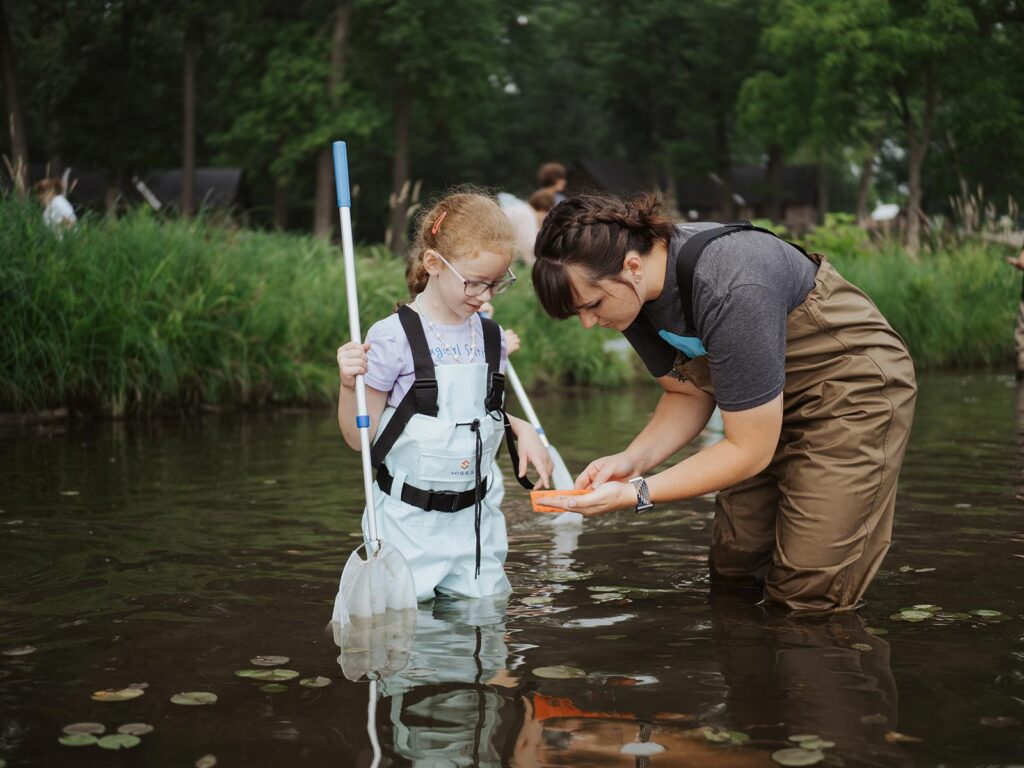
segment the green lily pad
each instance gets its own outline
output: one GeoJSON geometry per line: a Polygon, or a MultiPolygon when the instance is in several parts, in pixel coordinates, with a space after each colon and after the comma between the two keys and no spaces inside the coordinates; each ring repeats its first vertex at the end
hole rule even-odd
{"type": "Polygon", "coordinates": [[[933,612],[941,611],[943,609],[941,607],[936,605],[930,604],[919,604],[912,606],[912,610],[921,610],[933,612]]]}
{"type": "Polygon", "coordinates": [[[128,749],[137,746],[141,741],[137,736],[126,734],[113,734],[102,737],[97,743],[98,746],[105,749],[113,750],[128,749]]]}
{"type": "Polygon", "coordinates": [[[285,669],[248,669],[244,670],[238,670],[234,674],[239,677],[264,681],[284,681],[294,679],[300,675],[297,671],[285,669]]]}
{"type": "Polygon", "coordinates": [[[874,649],[871,645],[864,643],[854,643],[849,646],[853,649],[863,652],[870,652],[874,649]]]}
{"type": "Polygon", "coordinates": [[[144,689],[137,687],[128,687],[121,689],[109,689],[94,692],[91,697],[93,700],[107,702],[115,702],[131,700],[143,695],[144,689]]]}
{"type": "Polygon", "coordinates": [[[258,667],[270,667],[279,666],[287,663],[290,659],[285,656],[259,655],[250,659],[250,663],[258,667]]]}
{"type": "Polygon", "coordinates": [[[585,677],[586,673],[581,669],[569,666],[548,666],[546,667],[538,667],[533,670],[534,675],[542,678],[551,679],[569,679],[585,677]]]}
{"type": "Polygon", "coordinates": [[[22,656],[30,654],[37,650],[34,646],[28,645],[10,648],[2,651],[3,655],[14,657],[22,656]]]}
{"type": "Polygon", "coordinates": [[[181,692],[171,697],[170,701],[176,704],[190,706],[210,705],[216,703],[218,697],[214,693],[208,692],[181,692]]]}
{"type": "Polygon", "coordinates": [[[817,750],[807,750],[799,747],[782,749],[772,753],[771,756],[772,760],[783,766],[804,766],[813,765],[820,762],[824,759],[824,753],[817,750]]]}
{"type": "Polygon", "coordinates": [[[217,764],[217,758],[211,754],[207,754],[198,759],[195,764],[195,768],[214,768],[217,764]]]}
{"type": "Polygon", "coordinates": [[[886,635],[889,633],[887,629],[875,627],[866,627],[865,631],[873,635],[880,636],[886,635]]]}
{"type": "Polygon", "coordinates": [[[76,733],[74,734],[68,734],[61,736],[58,740],[61,745],[73,747],[87,746],[92,745],[97,743],[97,738],[94,734],[76,733]]]}
{"type": "Polygon", "coordinates": [[[614,600],[618,600],[627,598],[627,595],[621,593],[609,592],[604,592],[600,593],[597,593],[590,595],[591,599],[598,602],[606,602],[614,600]]]}
{"type": "Polygon", "coordinates": [[[299,681],[299,684],[305,687],[316,688],[326,687],[332,684],[332,680],[326,677],[320,676],[309,678],[304,678],[299,681]]]}
{"type": "Polygon", "coordinates": [[[788,737],[788,740],[797,743],[801,743],[805,741],[809,741],[816,740],[820,738],[817,734],[796,734],[788,737]]]}
{"type": "Polygon", "coordinates": [[[541,596],[532,596],[528,597],[524,597],[521,601],[524,605],[531,606],[541,606],[550,604],[554,601],[551,597],[541,596]]]}
{"type": "Polygon", "coordinates": [[[259,690],[268,693],[279,693],[287,691],[287,686],[282,685],[278,683],[271,683],[260,687],[259,690]]]}
{"type": "Polygon", "coordinates": [[[975,609],[968,612],[973,615],[984,618],[993,618],[1002,616],[1002,612],[998,611],[986,609],[975,609]]]}
{"type": "Polygon", "coordinates": [[[706,740],[713,743],[726,743],[736,745],[743,745],[750,741],[750,737],[746,734],[738,731],[722,729],[708,726],[703,729],[703,735],[706,740]]]}
{"type": "Polygon", "coordinates": [[[876,713],[874,714],[866,715],[861,717],[860,721],[865,724],[884,724],[889,721],[886,716],[880,713],[876,713]]]}
{"type": "Polygon", "coordinates": [[[932,612],[923,610],[908,609],[900,612],[899,616],[905,620],[924,620],[932,617],[932,612]]]}
{"type": "Polygon", "coordinates": [[[106,729],[102,723],[88,722],[79,722],[67,725],[62,728],[63,732],[70,735],[75,734],[85,734],[100,735],[104,733],[106,729]]]}
{"type": "Polygon", "coordinates": [[[118,733],[123,734],[137,736],[145,735],[154,731],[154,727],[152,725],[144,723],[128,723],[118,727],[118,733]]]}

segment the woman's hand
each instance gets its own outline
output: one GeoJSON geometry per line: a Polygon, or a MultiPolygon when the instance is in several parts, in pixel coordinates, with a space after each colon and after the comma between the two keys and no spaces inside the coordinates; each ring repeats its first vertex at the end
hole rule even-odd
{"type": "Polygon", "coordinates": [[[635,508],[637,501],[637,494],[633,486],[628,483],[616,481],[610,481],[604,483],[598,488],[587,494],[568,496],[558,496],[546,497],[542,500],[544,505],[579,513],[585,516],[596,516],[618,510],[635,508]]]}
{"type": "Polygon", "coordinates": [[[1007,262],[1012,266],[1019,270],[1024,271],[1024,249],[1022,249],[1019,255],[1015,258],[1007,257],[1007,262]]]}
{"type": "Polygon", "coordinates": [[[523,477],[526,473],[529,464],[533,464],[540,476],[540,480],[535,484],[534,488],[550,488],[550,476],[553,470],[553,462],[549,452],[544,445],[535,429],[529,423],[514,417],[509,417],[517,440],[519,459],[519,465],[516,476],[523,477]]]}
{"type": "Polygon", "coordinates": [[[353,341],[345,344],[337,350],[337,358],[341,383],[345,388],[352,389],[355,385],[355,377],[359,375],[365,375],[367,371],[367,353],[370,348],[370,344],[361,344],[353,341]]]}
{"type": "Polygon", "coordinates": [[[628,480],[640,474],[635,460],[625,452],[600,458],[592,462],[579,476],[574,485],[574,489],[597,489],[607,482],[615,480],[628,480]]]}

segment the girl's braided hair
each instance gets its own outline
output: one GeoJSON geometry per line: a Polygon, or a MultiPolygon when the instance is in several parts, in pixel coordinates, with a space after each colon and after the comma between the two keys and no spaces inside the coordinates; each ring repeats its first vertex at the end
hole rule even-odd
{"type": "Polygon", "coordinates": [[[660,213],[661,200],[653,194],[644,194],[628,199],[602,194],[573,196],[555,206],[547,215],[537,236],[534,251],[537,258],[532,274],[535,291],[546,312],[555,319],[564,319],[577,314],[578,298],[573,289],[567,267],[581,267],[594,282],[609,278],[624,282],[620,275],[624,259],[629,252],[635,251],[642,255],[649,253],[658,241],[668,243],[674,232],[674,224],[660,213]]]}

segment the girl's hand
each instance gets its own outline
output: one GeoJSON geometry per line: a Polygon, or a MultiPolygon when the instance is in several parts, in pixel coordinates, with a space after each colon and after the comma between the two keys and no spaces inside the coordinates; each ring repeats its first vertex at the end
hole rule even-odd
{"type": "Polygon", "coordinates": [[[348,342],[337,350],[337,356],[341,385],[349,389],[355,388],[355,376],[366,374],[368,364],[367,353],[370,348],[370,344],[360,344],[356,342],[348,342]]]}
{"type": "Polygon", "coordinates": [[[1007,262],[1012,266],[1019,270],[1024,271],[1024,248],[1021,252],[1016,258],[1007,257],[1007,262]]]}
{"type": "Polygon", "coordinates": [[[510,355],[517,351],[521,348],[521,341],[517,334],[513,330],[507,329],[505,331],[507,354],[510,355]]]}
{"type": "Polygon", "coordinates": [[[633,486],[627,483],[616,481],[612,481],[604,483],[594,491],[583,495],[546,497],[542,500],[544,505],[579,513],[585,516],[595,516],[618,510],[635,508],[637,501],[637,495],[633,486]]]}
{"type": "Polygon", "coordinates": [[[540,475],[540,479],[533,488],[550,488],[550,476],[553,470],[553,462],[549,452],[544,445],[535,429],[527,423],[519,421],[515,431],[518,439],[519,463],[517,474],[520,477],[524,476],[527,470],[528,464],[532,464],[540,475]]]}
{"type": "Polygon", "coordinates": [[[600,458],[592,462],[578,477],[574,485],[574,489],[597,489],[610,481],[631,479],[640,473],[635,461],[625,451],[617,454],[600,458]]]}

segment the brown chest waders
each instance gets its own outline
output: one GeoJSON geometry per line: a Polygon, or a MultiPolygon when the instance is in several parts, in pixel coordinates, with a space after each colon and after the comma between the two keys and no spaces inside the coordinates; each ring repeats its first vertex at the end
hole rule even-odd
{"type": "MultiPolygon", "coordinates": [[[[914,368],[905,344],[866,295],[842,277],[821,254],[806,255],[819,265],[813,290],[788,316],[781,437],[770,465],[759,474],[718,493],[709,561],[712,583],[761,588],[766,600],[794,610],[827,611],[856,609],[890,546],[898,477],[910,433],[916,395],[914,368]]],[[[674,367],[677,374],[714,397],[706,356],[690,360],[680,354],[674,367]]],[[[691,257],[689,290],[684,292],[684,306],[692,300],[692,274],[697,260],[691,257]]],[[[694,244],[700,251],[713,237],[694,244]]],[[[683,262],[689,240],[679,258],[683,262]]],[[[746,224],[731,231],[753,228],[746,224]]]]}

